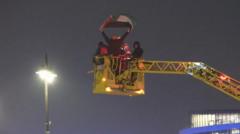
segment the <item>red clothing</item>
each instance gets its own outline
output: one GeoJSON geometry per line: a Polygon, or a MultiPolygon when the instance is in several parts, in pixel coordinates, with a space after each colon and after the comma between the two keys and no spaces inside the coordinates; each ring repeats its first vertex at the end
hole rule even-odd
{"type": "Polygon", "coordinates": [[[126,60],[131,58],[131,52],[130,48],[127,43],[123,43],[125,44],[122,44],[121,49],[121,54],[126,60]]]}
{"type": "Polygon", "coordinates": [[[101,56],[106,55],[108,54],[108,49],[105,47],[101,47],[100,50],[100,55],[103,55],[101,56]]]}
{"type": "Polygon", "coordinates": [[[120,55],[121,51],[121,45],[123,44],[123,40],[126,38],[129,33],[130,32],[127,32],[123,35],[118,38],[119,39],[114,39],[110,38],[106,35],[104,31],[103,30],[102,34],[105,40],[108,44],[109,51],[109,55],[113,55],[116,56],[120,55]]]}

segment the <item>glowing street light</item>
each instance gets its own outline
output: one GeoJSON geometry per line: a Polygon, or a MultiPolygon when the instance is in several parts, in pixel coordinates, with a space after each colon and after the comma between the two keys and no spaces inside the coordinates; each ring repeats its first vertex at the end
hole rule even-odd
{"type": "Polygon", "coordinates": [[[46,69],[43,69],[36,72],[36,73],[39,77],[40,79],[49,84],[53,83],[55,79],[57,76],[56,74],[46,69]]]}
{"type": "Polygon", "coordinates": [[[42,69],[36,72],[36,73],[39,77],[44,83],[44,94],[45,110],[45,134],[50,134],[50,130],[51,122],[49,119],[49,112],[48,95],[48,84],[49,84],[53,83],[57,76],[58,75],[54,73],[49,70],[48,69],[48,63],[47,54],[45,57],[45,67],[42,69]]]}

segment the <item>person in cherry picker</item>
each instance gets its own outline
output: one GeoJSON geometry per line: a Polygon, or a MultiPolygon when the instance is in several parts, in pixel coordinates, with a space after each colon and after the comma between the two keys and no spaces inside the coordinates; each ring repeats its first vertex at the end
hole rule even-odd
{"type": "Polygon", "coordinates": [[[108,45],[109,51],[109,55],[118,56],[121,54],[121,47],[123,43],[124,45],[124,42],[123,42],[131,30],[131,28],[127,28],[129,29],[121,36],[115,34],[111,36],[111,38],[108,37],[104,31],[104,27],[109,23],[110,23],[112,18],[111,17],[107,19],[100,28],[101,29],[99,29],[108,45]]]}
{"type": "Polygon", "coordinates": [[[132,54],[132,58],[135,59],[139,59],[143,57],[143,49],[142,49],[139,41],[135,41],[133,44],[133,49],[134,47],[132,54]]]}
{"type": "Polygon", "coordinates": [[[129,43],[123,43],[121,47],[121,55],[125,58],[123,59],[130,60],[132,56],[131,50],[128,44],[129,43]]]}
{"type": "Polygon", "coordinates": [[[98,44],[97,50],[96,50],[94,58],[94,63],[97,65],[103,65],[104,63],[104,57],[102,56],[107,56],[108,54],[108,47],[109,46],[105,45],[101,40],[98,44]]]}
{"type": "Polygon", "coordinates": [[[128,44],[127,43],[123,43],[121,47],[121,55],[119,56],[120,58],[119,62],[120,60],[120,65],[119,70],[121,74],[123,72],[128,68],[128,64],[131,59],[132,56],[130,48],[128,44]]]}
{"type": "Polygon", "coordinates": [[[96,51],[95,56],[104,56],[108,55],[108,46],[101,41],[98,43],[98,47],[96,51]]]}
{"type": "Polygon", "coordinates": [[[120,59],[122,51],[123,50],[121,50],[124,43],[124,41],[127,36],[132,29],[132,24],[129,22],[131,22],[129,18],[125,16],[121,15],[119,16],[114,16],[116,17],[111,16],[106,19],[103,23],[99,29],[103,36],[108,46],[108,53],[110,57],[111,55],[112,62],[111,67],[112,65],[112,69],[116,74],[120,74],[118,73],[123,71],[121,71],[120,60],[120,59]],[[104,31],[107,28],[127,28],[127,31],[121,36],[115,34],[111,36],[111,38],[110,39],[104,31]]]}
{"type": "MultiPolygon", "coordinates": [[[[132,61],[133,60],[135,60],[138,67],[139,67],[139,65],[138,60],[142,58],[143,58],[143,51],[144,53],[143,49],[142,49],[139,41],[135,41],[133,44],[132,61]]],[[[137,77],[138,77],[136,72],[132,72],[131,77],[131,82],[132,86],[137,79],[137,77]]]]}

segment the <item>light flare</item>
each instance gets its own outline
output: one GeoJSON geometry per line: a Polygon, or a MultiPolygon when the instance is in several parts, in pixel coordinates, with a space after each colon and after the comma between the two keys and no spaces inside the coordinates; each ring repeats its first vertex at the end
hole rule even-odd
{"type": "Polygon", "coordinates": [[[48,70],[44,69],[42,70],[40,70],[35,73],[40,77],[40,79],[50,84],[51,83],[53,83],[55,79],[57,76],[58,75],[48,70]]]}
{"type": "Polygon", "coordinates": [[[140,94],[144,94],[145,93],[143,89],[139,89],[141,90],[135,91],[135,93],[140,94]]]}
{"type": "Polygon", "coordinates": [[[105,90],[107,92],[111,92],[112,90],[110,87],[106,87],[105,90]]]}

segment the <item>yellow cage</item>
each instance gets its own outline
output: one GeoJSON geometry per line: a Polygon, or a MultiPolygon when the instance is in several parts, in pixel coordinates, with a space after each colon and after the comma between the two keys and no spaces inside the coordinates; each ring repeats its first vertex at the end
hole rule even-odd
{"type": "Polygon", "coordinates": [[[101,56],[103,57],[96,56],[94,59],[95,62],[94,67],[94,78],[93,89],[93,93],[98,94],[120,95],[129,96],[134,96],[143,95],[145,94],[144,87],[144,73],[142,72],[132,72],[129,66],[134,67],[133,66],[137,67],[137,63],[136,61],[128,60],[130,61],[125,61],[125,67],[126,65],[128,66],[123,69],[123,64],[118,58],[114,57],[106,56],[101,56]]]}

